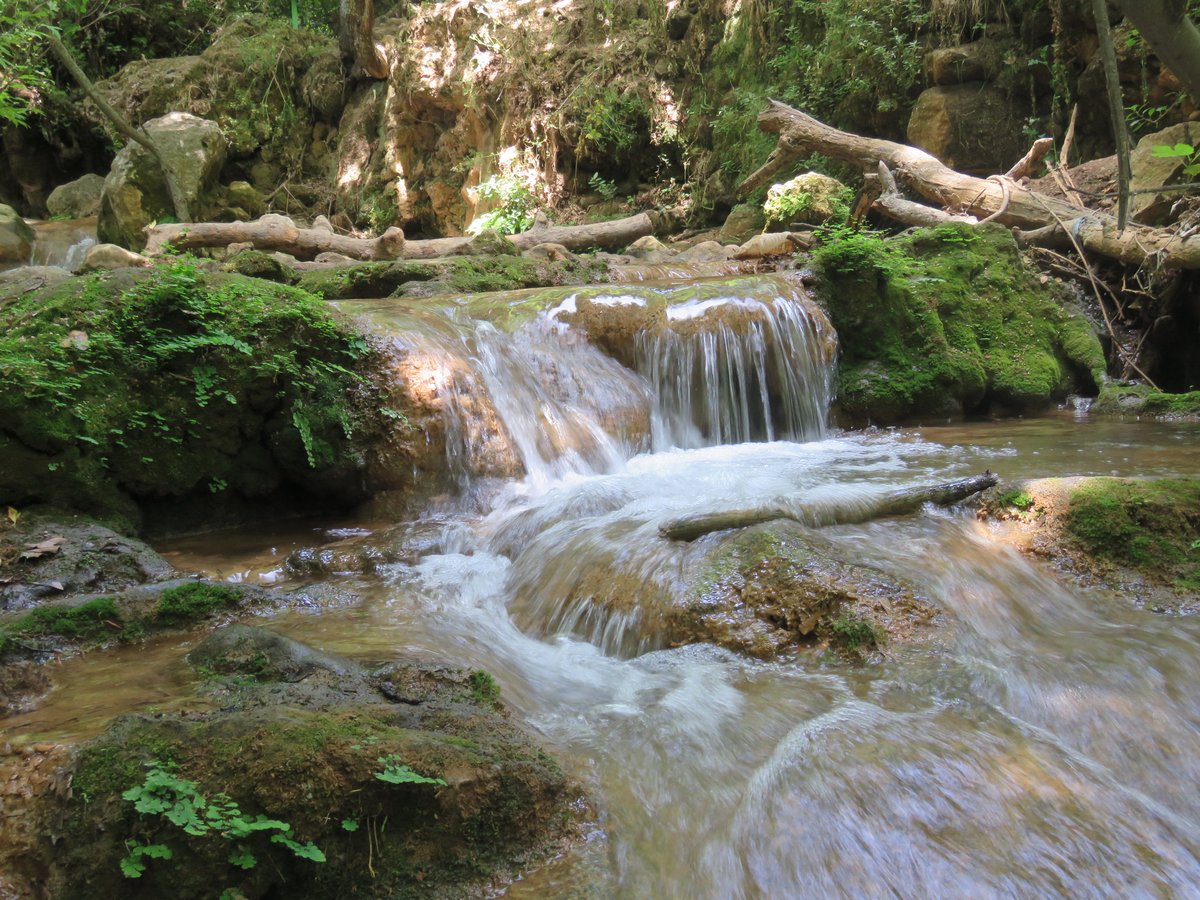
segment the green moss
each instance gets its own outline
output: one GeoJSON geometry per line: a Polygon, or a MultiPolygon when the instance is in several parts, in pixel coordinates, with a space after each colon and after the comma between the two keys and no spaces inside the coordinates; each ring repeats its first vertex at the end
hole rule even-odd
{"type": "Polygon", "coordinates": [[[482,705],[494,708],[500,705],[501,690],[499,685],[491,674],[483,670],[476,670],[471,673],[469,680],[472,698],[482,705]]]}
{"type": "Polygon", "coordinates": [[[1009,506],[1014,507],[1022,511],[1026,511],[1032,507],[1034,503],[1033,499],[1026,491],[1018,489],[1011,489],[1002,493],[996,498],[996,502],[1002,506],[1009,506]]]}
{"type": "Polygon", "coordinates": [[[48,637],[58,637],[87,643],[102,641],[115,636],[122,628],[122,619],[112,598],[105,597],[92,600],[77,606],[48,606],[39,608],[5,626],[0,626],[0,657],[23,640],[48,637]]]}
{"type": "Polygon", "coordinates": [[[1170,479],[1148,481],[1097,478],[1088,480],[1071,492],[1066,519],[1067,530],[1093,554],[1108,561],[1153,575],[1182,586],[1200,584],[1200,552],[1193,548],[1193,542],[1200,538],[1200,480],[1170,479]]]}
{"type": "Polygon", "coordinates": [[[1051,287],[1045,286],[1025,267],[1010,235],[1002,228],[943,226],[912,231],[893,239],[835,231],[813,258],[824,276],[822,295],[843,347],[836,394],[842,412],[857,420],[896,421],[918,416],[960,415],[988,407],[1008,412],[1036,409],[1064,396],[1071,389],[1090,389],[1103,374],[1103,352],[1087,321],[1067,309],[1051,287]]]}
{"type": "Polygon", "coordinates": [[[1092,412],[1108,414],[1142,414],[1175,419],[1200,418],[1200,391],[1181,393],[1166,393],[1144,385],[1123,385],[1108,383],[1103,386],[1096,402],[1092,408],[1092,412]]]}
{"type": "Polygon", "coordinates": [[[842,610],[836,617],[828,621],[822,630],[826,632],[831,644],[840,649],[854,653],[871,649],[883,642],[883,631],[876,623],[864,616],[849,610],[842,610]]]}
{"type": "Polygon", "coordinates": [[[160,596],[156,609],[156,616],[160,621],[174,623],[188,622],[218,612],[235,608],[241,603],[242,593],[235,588],[228,586],[203,582],[197,582],[182,585],[165,590],[160,596]]]}
{"type": "Polygon", "coordinates": [[[13,502],[47,501],[74,508],[117,507],[116,495],[165,498],[234,489],[244,496],[259,496],[277,488],[284,475],[306,480],[314,470],[356,465],[353,436],[377,427],[370,409],[352,403],[371,355],[364,338],[311,293],[240,276],[202,273],[189,260],[176,260],[149,271],[77,278],[20,297],[0,308],[0,367],[7,389],[0,394],[0,457],[8,445],[20,472],[0,461],[0,484],[13,502]],[[31,465],[18,454],[42,454],[41,465],[31,465]]]}

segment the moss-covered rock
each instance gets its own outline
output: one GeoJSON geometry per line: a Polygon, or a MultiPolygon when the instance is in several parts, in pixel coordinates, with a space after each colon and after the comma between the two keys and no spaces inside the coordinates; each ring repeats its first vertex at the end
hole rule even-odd
{"type": "Polygon", "coordinates": [[[1192,420],[1200,418],[1200,391],[1180,393],[1166,393],[1144,385],[1126,385],[1110,382],[1102,385],[1098,398],[1088,411],[1096,414],[1117,415],[1146,415],[1164,419],[1192,420]]]}
{"type": "Polygon", "coordinates": [[[222,271],[233,272],[249,277],[258,278],[283,284],[295,284],[299,279],[298,273],[289,265],[279,259],[276,255],[257,250],[247,249],[238,252],[226,259],[222,265],[222,271]]]}
{"type": "Polygon", "coordinates": [[[554,853],[569,834],[576,796],[558,766],[497,708],[494,696],[475,696],[472,672],[398,662],[373,675],[344,660],[319,655],[300,681],[291,667],[276,672],[268,660],[285,640],[261,629],[241,630],[243,648],[261,647],[229,670],[232,677],[209,677],[202,688],[223,707],[211,713],[130,716],[118,721],[102,736],[81,746],[71,762],[71,798],[46,798],[63,817],[65,842],[43,841],[38,857],[55,897],[209,897],[223,889],[248,898],[287,895],[313,897],[466,896],[554,853]],[[234,821],[265,823],[247,831],[234,821]]]}
{"type": "Polygon", "coordinates": [[[351,502],[364,494],[359,477],[362,447],[378,425],[367,376],[374,357],[366,339],[312,294],[254,279],[201,271],[183,259],[149,270],[126,270],[71,279],[0,302],[0,367],[8,387],[0,396],[0,501],[19,506],[40,502],[137,520],[140,506],[191,497],[213,505],[278,496],[285,487],[297,496],[351,502]]]}
{"type": "Polygon", "coordinates": [[[837,330],[843,352],[836,389],[841,417],[849,421],[893,422],[924,417],[951,417],[980,411],[1018,412],[1043,408],[1073,390],[1093,394],[1106,369],[1103,351],[1087,319],[1071,309],[1057,290],[1042,281],[1025,266],[1010,234],[999,226],[967,227],[949,225],[911,231],[889,241],[864,233],[836,237],[816,252],[814,259],[824,278],[819,293],[837,330]]]}
{"type": "Polygon", "coordinates": [[[979,515],[1003,523],[1002,532],[1029,553],[1049,560],[1059,572],[1090,588],[1105,589],[1152,609],[1194,611],[1200,608],[1200,479],[1175,479],[1068,478],[1035,480],[995,489],[985,496],[979,515]]]}

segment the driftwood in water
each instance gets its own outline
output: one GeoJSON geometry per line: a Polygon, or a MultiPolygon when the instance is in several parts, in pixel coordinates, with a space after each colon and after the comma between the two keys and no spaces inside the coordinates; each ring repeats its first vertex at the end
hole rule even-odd
{"type": "MultiPolygon", "coordinates": [[[[234,243],[251,243],[255,249],[288,253],[300,259],[311,259],[321,252],[333,252],[362,260],[427,259],[469,253],[475,238],[461,237],[406,241],[402,229],[390,227],[380,238],[368,239],[336,234],[328,229],[299,227],[286,216],[267,215],[253,222],[172,224],[147,227],[147,254],[227,246],[234,243]]],[[[506,238],[522,252],[543,243],[559,244],[569,250],[605,249],[609,250],[623,248],[641,237],[673,228],[677,221],[674,211],[653,211],[607,222],[568,226],[551,226],[541,214],[530,230],[506,238]]]]}
{"type": "MultiPolygon", "coordinates": [[[[956,172],[920,148],[840,131],[778,101],[771,101],[769,108],[757,117],[761,130],[778,135],[778,143],[766,162],[738,187],[743,196],[768,183],[783,168],[815,151],[859,166],[867,173],[876,174],[881,163],[902,183],[937,206],[960,216],[971,215],[982,221],[995,221],[1023,231],[1017,239],[1034,242],[1049,234],[1045,229],[1069,230],[1084,248],[1128,264],[1139,265],[1154,257],[1166,268],[1200,269],[1200,235],[1183,238],[1169,230],[1131,224],[1120,232],[1114,216],[1030,191],[1005,175],[983,179],[956,172]]],[[[906,224],[928,224],[927,212],[904,204],[879,203],[880,210],[906,224]]]]}
{"type": "Polygon", "coordinates": [[[812,527],[859,523],[875,519],[912,513],[925,504],[947,505],[998,484],[998,475],[987,473],[942,484],[891,491],[858,503],[835,505],[828,503],[804,503],[802,499],[792,503],[778,503],[755,507],[696,514],[665,522],[659,528],[660,535],[667,539],[690,541],[712,532],[735,528],[742,528],[778,519],[791,519],[812,527]]]}
{"type": "Polygon", "coordinates": [[[401,228],[389,228],[380,238],[366,239],[337,234],[330,229],[298,227],[290,218],[280,215],[266,215],[255,221],[224,223],[187,223],[155,225],[145,229],[147,239],[146,254],[153,256],[169,250],[176,251],[223,247],[236,243],[249,243],[259,250],[284,252],[301,259],[311,259],[322,252],[333,252],[359,260],[384,260],[400,258],[403,254],[405,239],[401,228]]]}

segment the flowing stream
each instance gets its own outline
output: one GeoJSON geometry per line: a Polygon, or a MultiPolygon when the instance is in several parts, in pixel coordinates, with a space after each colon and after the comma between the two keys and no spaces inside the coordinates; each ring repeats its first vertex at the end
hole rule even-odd
{"type": "MultiPolygon", "coordinates": [[[[359,309],[441,373],[448,460],[471,483],[471,458],[486,451],[467,392],[485,392],[525,476],[493,481],[487,491],[428,512],[420,526],[434,536],[418,562],[332,577],[361,598],[351,603],[275,613],[267,624],[318,647],[372,663],[404,655],[450,660],[494,673],[515,716],[529,723],[595,796],[600,820],[586,845],[508,888],[515,897],[1200,896],[1200,655],[1200,621],[1158,615],[1065,586],[966,516],[946,511],[822,530],[821,535],[853,557],[916,584],[941,610],[933,639],[892,647],[884,660],[855,666],[816,650],[765,663],[706,645],[667,647],[637,628],[642,610],[590,604],[593,583],[619,571],[623,582],[671,591],[685,555],[705,547],[662,541],[657,524],[692,510],[767,501],[783,495],[866,503],[875,492],[992,469],[1009,478],[1077,474],[1198,475],[1197,426],[1087,420],[1070,413],[1033,420],[838,434],[826,426],[832,363],[824,319],[798,290],[777,279],[739,279],[691,288],[614,287],[542,297],[539,313],[510,331],[460,305],[437,314],[378,301],[359,309]],[[640,329],[625,368],[582,341],[562,322],[585,306],[665,302],[656,327],[640,329]],[[752,318],[735,327],[727,313],[748,307],[752,318]],[[643,404],[648,421],[620,414],[643,404]]],[[[61,665],[58,689],[40,710],[0,721],[0,737],[16,741],[79,738],[131,707],[187,703],[186,645],[173,640],[87,657],[61,665]]],[[[382,531],[393,523],[353,520],[185,539],[163,548],[177,566],[235,580],[285,581],[282,559],[293,549],[382,531]]]]}

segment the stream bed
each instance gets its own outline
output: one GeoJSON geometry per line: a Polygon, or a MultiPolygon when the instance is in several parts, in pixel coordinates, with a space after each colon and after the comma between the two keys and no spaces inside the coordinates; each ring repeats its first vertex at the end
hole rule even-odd
{"type": "MultiPolygon", "coordinates": [[[[712,647],[647,648],[622,641],[620,617],[564,616],[553,600],[594,555],[622,553],[629,566],[669,572],[679,548],[646,535],[660,515],[719,497],[732,501],[798,490],[844,495],[989,469],[1010,477],[1094,474],[1196,475],[1198,426],[1095,421],[1065,413],[1042,419],[831,435],[819,441],[746,444],[638,454],[612,472],[509,484],[494,495],[490,512],[437,512],[438,539],[415,565],[393,564],[373,574],[332,578],[360,596],[353,604],[275,613],[268,625],[320,648],[369,662],[405,655],[450,661],[493,672],[514,715],[530,724],[595,796],[602,818],[586,846],[510,887],[509,896],[807,896],[956,895],[1189,896],[1200,882],[1199,797],[1186,786],[1200,776],[1199,621],[1150,613],[1070,589],[990,536],[987,525],[944,511],[822,531],[863,560],[912,581],[936,601],[943,618],[936,640],[893,649],[880,661],[855,666],[815,650],[773,663],[752,660],[712,647]]],[[[0,736],[14,742],[75,739],[95,733],[113,716],[132,709],[188,703],[187,643],[175,639],[84,657],[61,665],[56,690],[40,709],[0,722],[0,736]]],[[[279,582],[287,552],[379,528],[383,522],[295,523],[274,533],[244,530],[175,541],[161,548],[176,566],[234,580],[279,582]]]]}
{"type": "MultiPolygon", "coordinates": [[[[657,528],[667,518],[800,496],[807,501],[868,505],[883,492],[990,471],[1010,479],[1076,475],[1200,476],[1200,425],[1101,420],[1068,410],[1042,418],[850,432],[827,429],[834,342],[825,316],[784,279],[764,278],[689,287],[562,290],[516,335],[452,309],[443,315],[379,301],[360,309],[426,367],[431,393],[440,398],[445,457],[463,490],[433,498],[408,529],[422,549],[408,562],[321,575],[353,598],[264,614],[257,621],[323,650],[372,664],[409,656],[492,672],[514,717],[528,724],[594,798],[598,818],[582,846],[506,888],[512,897],[1200,896],[1200,713],[1200,620],[1145,612],[1128,602],[1071,588],[1045,566],[1021,556],[969,513],[947,510],[819,530],[841,554],[914,585],[938,610],[932,634],[856,663],[816,645],[767,662],[705,644],[674,646],[640,626],[650,613],[639,602],[598,604],[587,584],[676,590],[686,558],[706,545],[664,541],[657,528]],[[647,323],[625,367],[569,334],[555,317],[622,306],[646,308],[647,323]],[[519,462],[520,478],[471,468],[484,452],[519,462]]],[[[0,720],[0,742],[75,741],[95,734],[124,711],[196,705],[184,655],[201,634],[86,655],[57,666],[54,690],[39,709],[0,720]]],[[[294,551],[354,540],[395,540],[397,523],[379,513],[365,519],[291,523],[166,541],[156,547],[181,571],[269,585],[303,581],[285,562],[294,551]]]]}

